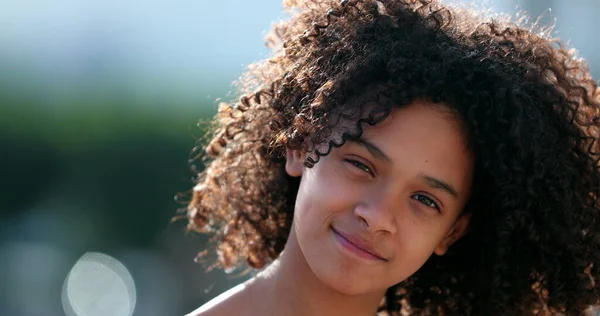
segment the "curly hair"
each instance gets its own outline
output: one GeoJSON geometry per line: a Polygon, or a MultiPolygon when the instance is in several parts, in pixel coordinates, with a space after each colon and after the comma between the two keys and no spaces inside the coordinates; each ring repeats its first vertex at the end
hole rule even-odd
{"type": "Polygon", "coordinates": [[[291,18],[274,26],[266,41],[272,52],[269,58],[251,65],[239,83],[239,100],[220,104],[209,135],[204,157],[206,168],[200,173],[186,212],[191,230],[212,233],[218,265],[227,269],[245,264],[259,269],[278,257],[285,245],[290,228],[299,180],[288,176],[284,170],[286,149],[300,150],[308,154],[305,164],[311,168],[320,158],[349,140],[360,137],[365,124],[373,125],[383,121],[394,108],[406,106],[421,97],[449,106],[464,122],[469,148],[475,155],[474,190],[464,212],[471,212],[471,230],[443,256],[432,256],[418,272],[387,291],[379,310],[390,315],[578,315],[599,302],[600,225],[599,216],[600,175],[599,170],[600,92],[585,63],[559,41],[550,37],[551,30],[464,7],[444,5],[432,0],[284,0],[291,18]]]}

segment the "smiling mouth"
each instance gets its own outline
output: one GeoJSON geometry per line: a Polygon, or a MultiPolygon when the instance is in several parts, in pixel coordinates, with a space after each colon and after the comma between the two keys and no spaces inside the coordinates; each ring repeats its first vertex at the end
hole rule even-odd
{"type": "Polygon", "coordinates": [[[364,249],[353,243],[347,238],[339,232],[332,227],[331,226],[331,230],[336,240],[346,251],[351,253],[356,256],[360,257],[361,259],[365,259],[371,261],[376,261],[380,262],[383,261],[387,261],[387,260],[369,251],[364,249]]]}

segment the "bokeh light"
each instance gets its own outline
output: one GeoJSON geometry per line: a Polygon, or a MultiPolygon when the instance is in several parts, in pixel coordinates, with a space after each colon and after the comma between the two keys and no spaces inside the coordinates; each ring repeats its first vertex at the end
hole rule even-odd
{"type": "Polygon", "coordinates": [[[119,316],[132,316],[136,302],[136,291],[133,278],[125,266],[116,259],[105,254],[92,252],[87,252],[75,264],[67,276],[63,288],[62,297],[63,307],[67,316],[104,316],[108,315],[119,316]]]}

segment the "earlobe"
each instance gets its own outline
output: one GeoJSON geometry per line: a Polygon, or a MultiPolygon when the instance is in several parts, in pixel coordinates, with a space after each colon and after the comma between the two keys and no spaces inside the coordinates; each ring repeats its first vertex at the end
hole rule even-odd
{"type": "Polygon", "coordinates": [[[453,226],[440,243],[434,250],[434,253],[438,255],[444,255],[452,244],[453,244],[461,238],[467,233],[470,220],[471,214],[462,214],[456,221],[453,226]]]}
{"type": "Polygon", "coordinates": [[[292,177],[298,177],[302,175],[304,167],[304,155],[300,151],[296,150],[286,150],[286,163],[285,168],[288,175],[292,177]]]}

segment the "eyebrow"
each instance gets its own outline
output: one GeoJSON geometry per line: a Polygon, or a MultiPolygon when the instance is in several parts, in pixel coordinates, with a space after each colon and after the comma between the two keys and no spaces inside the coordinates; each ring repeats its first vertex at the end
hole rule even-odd
{"type": "Polygon", "coordinates": [[[422,174],[421,173],[420,178],[423,180],[431,187],[436,189],[440,189],[444,191],[445,191],[451,195],[456,198],[458,198],[458,194],[456,189],[451,185],[441,180],[422,174]]]}
{"type": "Polygon", "coordinates": [[[389,164],[391,164],[392,160],[380,149],[375,145],[367,140],[360,138],[358,139],[348,140],[348,142],[356,144],[364,148],[372,155],[377,159],[389,164]]]}

